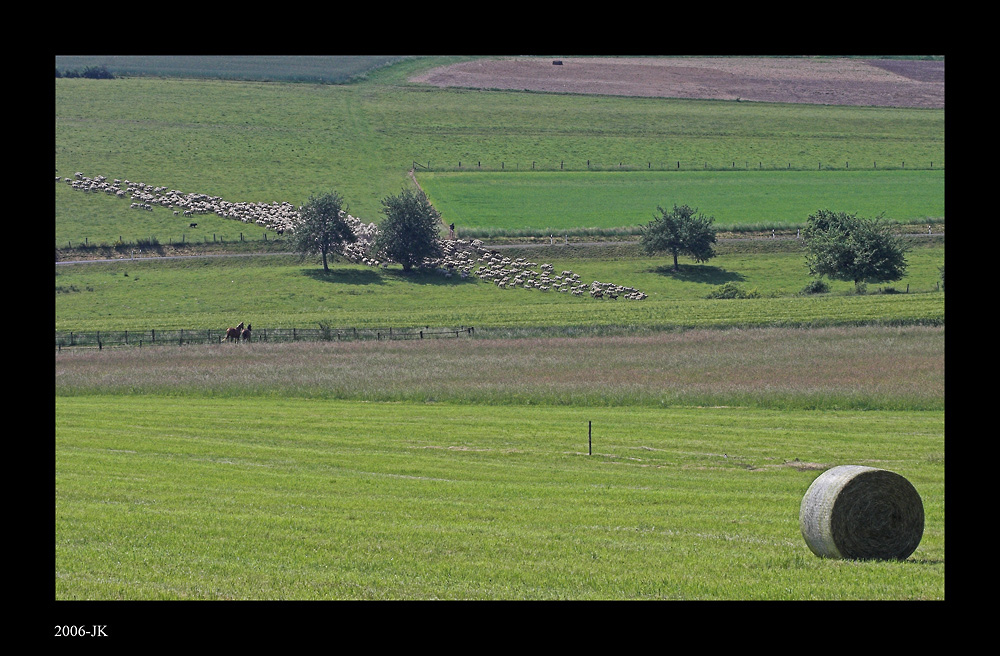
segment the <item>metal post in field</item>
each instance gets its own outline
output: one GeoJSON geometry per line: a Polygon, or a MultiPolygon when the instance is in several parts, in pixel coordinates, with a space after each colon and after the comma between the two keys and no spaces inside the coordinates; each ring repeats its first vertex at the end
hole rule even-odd
{"type": "Polygon", "coordinates": [[[588,455],[592,455],[592,421],[588,420],[588,455]]]}

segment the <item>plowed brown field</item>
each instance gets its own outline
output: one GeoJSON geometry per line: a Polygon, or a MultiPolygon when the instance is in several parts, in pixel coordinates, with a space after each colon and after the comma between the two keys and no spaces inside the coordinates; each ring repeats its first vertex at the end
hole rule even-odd
{"type": "Polygon", "coordinates": [[[411,80],[437,86],[631,96],[841,105],[931,108],[944,108],[944,61],[798,58],[683,57],[645,58],[579,57],[559,58],[516,57],[512,58],[482,59],[441,67],[416,76],[411,80]]]}

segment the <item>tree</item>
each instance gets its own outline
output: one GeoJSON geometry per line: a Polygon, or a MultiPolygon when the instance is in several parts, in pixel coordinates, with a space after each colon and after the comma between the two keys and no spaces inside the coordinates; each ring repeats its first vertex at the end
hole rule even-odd
{"type": "Polygon", "coordinates": [[[322,255],[324,271],[329,271],[328,257],[337,252],[345,244],[357,241],[357,236],[345,219],[347,208],[341,195],[335,191],[318,196],[311,196],[300,212],[301,220],[295,225],[292,237],[293,248],[304,258],[312,254],[318,253],[322,255]]]}
{"type": "Polygon", "coordinates": [[[109,71],[106,66],[102,66],[98,67],[94,66],[89,66],[84,69],[81,77],[92,79],[113,79],[115,78],[114,74],[109,71]]]}
{"type": "Polygon", "coordinates": [[[899,280],[905,275],[907,264],[905,254],[909,250],[902,238],[893,233],[891,226],[883,220],[881,215],[871,219],[843,212],[821,210],[807,218],[807,225],[802,234],[806,245],[806,260],[811,275],[854,282],[856,290],[861,290],[863,282],[887,282],[899,280]]]}
{"type": "Polygon", "coordinates": [[[406,272],[419,265],[427,258],[440,257],[442,253],[439,239],[440,215],[431,204],[423,192],[403,189],[399,195],[386,197],[382,200],[384,219],[379,226],[379,231],[373,245],[373,252],[381,259],[387,259],[400,263],[406,272]]]}
{"type": "Polygon", "coordinates": [[[642,247],[649,254],[667,252],[673,254],[674,272],[679,270],[678,257],[681,253],[691,257],[697,262],[705,262],[716,255],[711,245],[716,244],[716,233],[713,227],[714,218],[704,216],[686,205],[679,206],[675,205],[669,212],[661,207],[657,207],[658,216],[654,215],[654,220],[644,227],[641,238],[642,247]]]}

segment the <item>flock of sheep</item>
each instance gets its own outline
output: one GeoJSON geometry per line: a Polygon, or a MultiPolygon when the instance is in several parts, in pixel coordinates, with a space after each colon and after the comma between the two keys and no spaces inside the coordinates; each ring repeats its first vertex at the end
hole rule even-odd
{"type": "MultiPolygon", "coordinates": [[[[424,260],[423,268],[437,270],[447,277],[458,274],[465,279],[472,275],[506,289],[520,288],[532,290],[564,292],[579,296],[587,294],[594,298],[641,300],[647,298],[646,294],[633,288],[594,280],[588,284],[580,280],[580,275],[568,270],[555,275],[553,265],[530,262],[521,257],[512,259],[487,249],[480,240],[441,240],[441,257],[424,260]]],[[[257,203],[226,201],[217,196],[182,192],[144,183],[117,179],[109,180],[104,176],[88,177],[78,171],[72,178],[56,176],[56,181],[68,184],[74,189],[90,193],[103,193],[131,201],[131,209],[152,210],[155,205],[172,209],[175,216],[192,217],[201,214],[211,214],[261,226],[278,232],[293,231],[300,219],[299,209],[287,202],[257,203]]],[[[343,246],[342,255],[349,261],[366,265],[386,267],[389,263],[370,257],[370,247],[377,234],[378,227],[345,213],[344,218],[358,238],[356,242],[343,246]]]]}
{"type": "Polygon", "coordinates": [[[474,273],[481,279],[493,282],[500,288],[520,288],[532,290],[564,292],[579,296],[586,293],[595,298],[617,299],[621,297],[631,300],[641,300],[647,298],[646,294],[633,288],[610,283],[595,281],[588,284],[580,279],[580,275],[570,270],[565,270],[556,275],[553,265],[531,262],[521,257],[512,259],[490,251],[484,251],[478,259],[480,266],[474,273]]]}
{"type": "Polygon", "coordinates": [[[131,199],[131,209],[152,210],[155,205],[172,209],[175,216],[191,217],[203,214],[216,214],[222,217],[259,225],[280,233],[292,229],[299,216],[299,212],[292,204],[285,202],[262,203],[234,202],[225,201],[221,197],[195,193],[184,193],[164,187],[126,180],[116,179],[110,181],[104,176],[88,177],[77,171],[72,178],[56,176],[56,182],[65,182],[74,189],[91,193],[103,193],[123,199],[131,199]]]}

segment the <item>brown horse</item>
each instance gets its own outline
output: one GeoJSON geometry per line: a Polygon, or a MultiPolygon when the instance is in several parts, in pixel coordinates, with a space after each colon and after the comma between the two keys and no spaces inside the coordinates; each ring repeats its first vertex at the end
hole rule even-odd
{"type": "Polygon", "coordinates": [[[247,342],[251,341],[251,335],[252,325],[248,323],[246,328],[242,330],[242,334],[241,334],[243,342],[247,342]]]}
{"type": "Polygon", "coordinates": [[[242,322],[237,326],[228,328],[225,335],[224,341],[228,341],[232,340],[238,343],[241,337],[243,330],[244,323],[242,322]]]}

